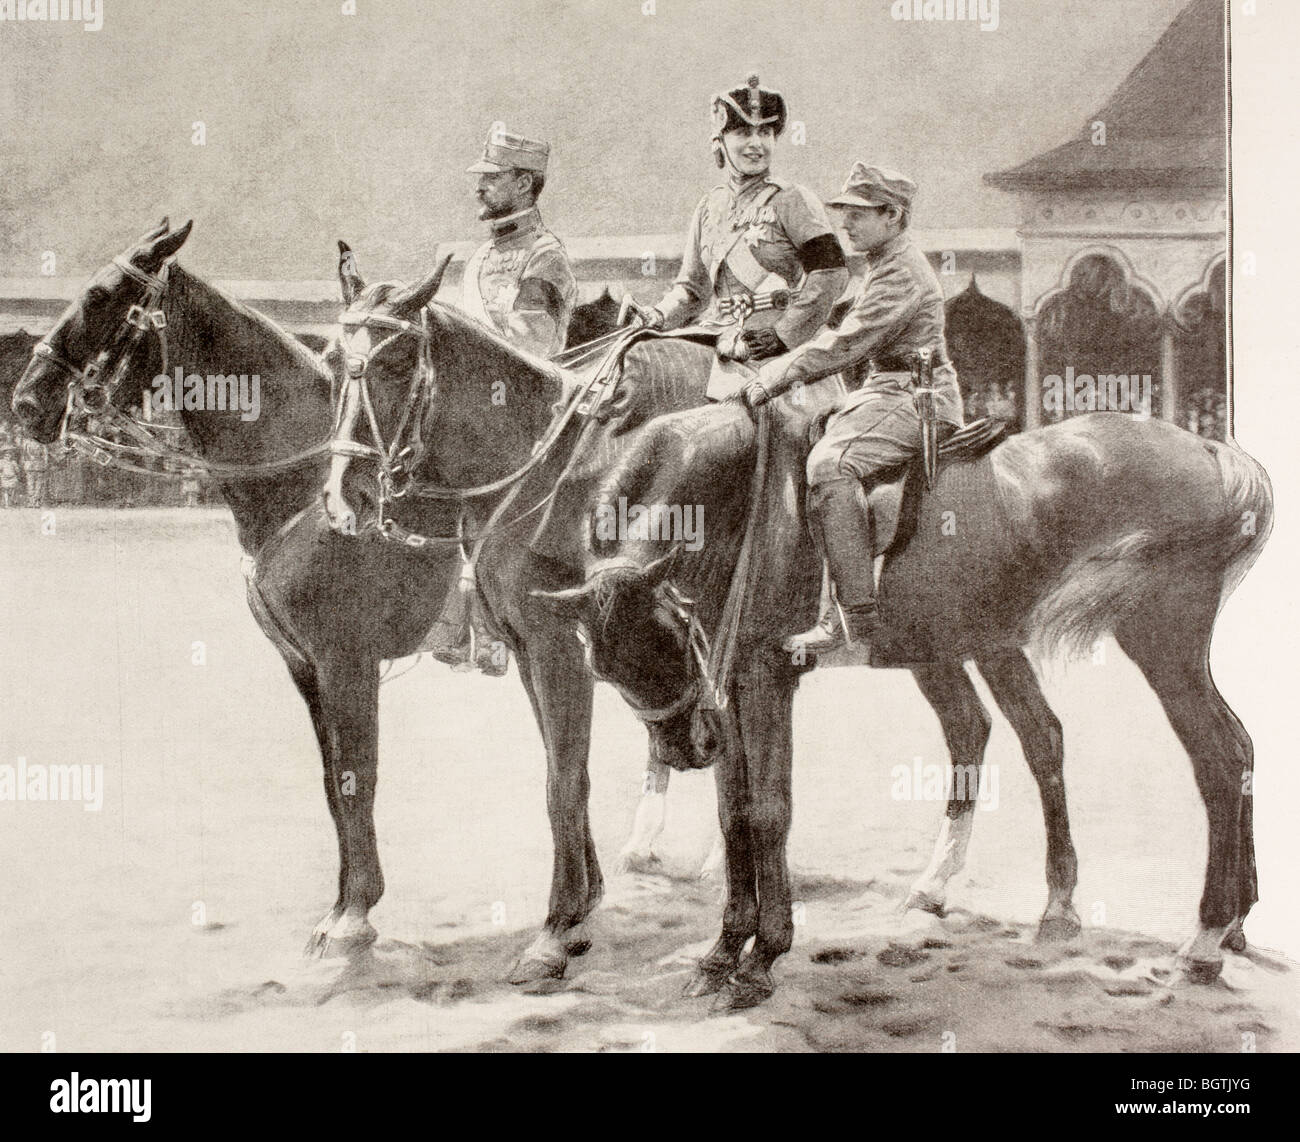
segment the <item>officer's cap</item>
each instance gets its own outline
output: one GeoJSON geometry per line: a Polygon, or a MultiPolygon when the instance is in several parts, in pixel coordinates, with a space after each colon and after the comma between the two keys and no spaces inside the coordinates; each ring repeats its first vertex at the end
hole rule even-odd
{"type": "Polygon", "coordinates": [[[519,169],[545,173],[549,156],[550,148],[548,143],[508,133],[502,128],[496,127],[489,133],[481,160],[468,168],[468,173],[488,173],[519,169]]]}
{"type": "Polygon", "coordinates": [[[827,206],[897,206],[909,211],[918,187],[911,179],[896,171],[869,166],[858,160],[854,165],[839,195],[828,201],[827,206]]]}

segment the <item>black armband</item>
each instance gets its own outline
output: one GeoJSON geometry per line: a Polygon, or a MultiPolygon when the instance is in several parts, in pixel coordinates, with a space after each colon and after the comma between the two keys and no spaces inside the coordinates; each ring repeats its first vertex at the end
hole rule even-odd
{"type": "Polygon", "coordinates": [[[833,234],[823,234],[812,239],[797,248],[797,255],[805,273],[811,273],[820,270],[847,268],[841,245],[833,234]]]}

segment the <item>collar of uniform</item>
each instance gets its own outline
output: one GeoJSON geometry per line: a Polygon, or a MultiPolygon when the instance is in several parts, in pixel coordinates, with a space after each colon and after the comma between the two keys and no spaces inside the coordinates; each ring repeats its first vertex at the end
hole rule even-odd
{"type": "Polygon", "coordinates": [[[757,188],[767,185],[775,181],[769,169],[760,174],[738,177],[734,174],[729,178],[728,185],[734,196],[739,199],[751,193],[757,188]]]}
{"type": "Polygon", "coordinates": [[[901,250],[909,240],[907,231],[902,231],[867,253],[866,258],[869,264],[873,265],[901,250]]]}
{"type": "Polygon", "coordinates": [[[534,205],[512,214],[502,217],[488,220],[493,239],[503,239],[541,227],[541,221],[539,209],[534,205]]]}

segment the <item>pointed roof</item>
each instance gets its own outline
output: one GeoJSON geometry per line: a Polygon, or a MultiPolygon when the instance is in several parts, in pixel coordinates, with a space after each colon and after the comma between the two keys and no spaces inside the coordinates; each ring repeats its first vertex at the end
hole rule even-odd
{"type": "Polygon", "coordinates": [[[986,182],[1006,190],[1175,188],[1226,189],[1225,9],[1222,0],[1190,0],[1156,44],[1100,110],[1089,118],[1079,137],[1009,170],[985,175],[986,182]],[[1092,144],[1092,122],[1105,123],[1106,143],[1100,146],[1092,144]]]}

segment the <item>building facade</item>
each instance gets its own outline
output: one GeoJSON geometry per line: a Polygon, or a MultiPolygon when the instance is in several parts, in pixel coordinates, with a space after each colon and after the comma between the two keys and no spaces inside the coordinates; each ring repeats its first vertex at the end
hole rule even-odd
{"type": "Polygon", "coordinates": [[[1225,8],[1221,0],[1192,0],[1109,101],[1085,122],[1080,136],[1015,168],[986,176],[988,182],[1018,195],[1022,208],[1021,314],[1026,333],[1025,424],[1030,427],[1097,406],[1107,388],[1102,379],[1124,377],[1149,382],[1150,411],[1189,430],[1222,439],[1231,433],[1228,242],[1229,231],[1225,8]]]}

